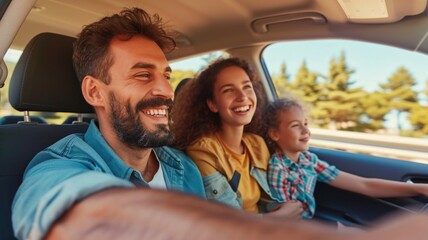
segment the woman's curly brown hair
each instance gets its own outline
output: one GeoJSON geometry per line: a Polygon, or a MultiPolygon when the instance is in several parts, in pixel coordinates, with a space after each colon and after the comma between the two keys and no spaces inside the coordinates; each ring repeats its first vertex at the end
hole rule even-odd
{"type": "Polygon", "coordinates": [[[175,136],[175,148],[184,149],[196,140],[202,137],[216,132],[220,129],[221,125],[219,114],[210,111],[207,104],[207,100],[214,100],[214,85],[217,77],[220,72],[227,67],[236,66],[241,68],[248,74],[257,98],[257,107],[251,123],[245,126],[244,131],[263,135],[263,125],[261,122],[261,116],[266,100],[260,83],[256,78],[254,73],[247,62],[238,58],[220,58],[211,64],[201,72],[196,78],[191,80],[184,86],[179,94],[174,101],[174,106],[171,113],[172,117],[172,130],[175,136]]]}

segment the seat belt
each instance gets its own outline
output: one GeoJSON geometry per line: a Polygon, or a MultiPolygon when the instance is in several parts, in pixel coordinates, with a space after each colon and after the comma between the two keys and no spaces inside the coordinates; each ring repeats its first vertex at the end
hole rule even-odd
{"type": "Polygon", "coordinates": [[[234,192],[237,192],[240,180],[241,174],[235,170],[231,179],[229,182],[230,185],[234,192]]]}

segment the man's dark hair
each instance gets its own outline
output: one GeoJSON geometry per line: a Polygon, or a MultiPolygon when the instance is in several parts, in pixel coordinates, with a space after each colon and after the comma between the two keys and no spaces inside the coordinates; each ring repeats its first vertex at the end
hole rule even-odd
{"type": "Polygon", "coordinates": [[[176,45],[172,32],[168,32],[165,27],[165,23],[162,20],[159,15],[155,14],[151,15],[139,8],[133,8],[131,9],[125,9],[118,14],[103,18],[100,20],[84,27],[74,44],[73,59],[73,64],[78,78],[81,83],[85,76],[90,75],[109,84],[110,78],[108,74],[108,70],[112,64],[113,60],[108,51],[109,44],[114,37],[118,37],[125,41],[137,35],[144,36],[154,41],[161,48],[164,53],[168,53],[175,49],[176,45]]]}

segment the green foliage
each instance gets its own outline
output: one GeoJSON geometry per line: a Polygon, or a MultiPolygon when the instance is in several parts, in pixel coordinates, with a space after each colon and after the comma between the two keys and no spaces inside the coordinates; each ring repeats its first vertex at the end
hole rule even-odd
{"type": "Polygon", "coordinates": [[[322,86],[317,82],[318,74],[312,72],[308,69],[305,61],[304,60],[297,73],[295,78],[291,85],[291,92],[300,97],[306,102],[313,103],[320,99],[322,86]]]}
{"type": "Polygon", "coordinates": [[[404,67],[400,67],[390,76],[385,84],[380,84],[380,87],[385,90],[387,94],[387,98],[390,102],[392,109],[397,110],[397,127],[400,131],[402,128],[399,120],[402,113],[408,113],[418,103],[417,92],[411,88],[416,85],[416,81],[411,75],[409,71],[404,67]]]}
{"type": "Polygon", "coordinates": [[[415,128],[415,130],[416,130],[425,134],[428,134],[428,119],[427,115],[428,111],[428,107],[418,105],[411,109],[409,115],[409,119],[411,123],[415,128]]]}
{"type": "MultiPolygon", "coordinates": [[[[426,81],[425,84],[426,87],[424,92],[426,97],[428,98],[428,81],[426,81]]],[[[427,99],[427,101],[428,101],[428,100],[427,99]]]]}
{"type": "Polygon", "coordinates": [[[312,107],[309,114],[310,118],[313,119],[313,123],[316,125],[325,127],[331,120],[329,112],[317,106],[319,102],[325,100],[325,93],[323,90],[323,84],[318,81],[319,74],[310,71],[307,66],[306,61],[303,61],[296,75],[294,81],[290,85],[290,91],[293,95],[298,97],[305,102],[310,104],[312,107]]]}
{"type": "Polygon", "coordinates": [[[345,53],[343,51],[338,59],[331,59],[328,77],[326,78],[325,89],[325,100],[322,100],[322,103],[318,103],[318,107],[322,107],[329,114],[332,121],[331,124],[337,129],[350,129],[358,125],[363,110],[359,100],[365,97],[367,94],[362,88],[351,88],[354,82],[350,80],[352,74],[356,71],[351,69],[350,69],[346,63],[345,53]]]}
{"type": "Polygon", "coordinates": [[[286,64],[284,63],[282,63],[280,67],[280,72],[278,75],[274,75],[272,76],[272,80],[274,84],[278,97],[285,97],[288,95],[287,90],[288,90],[290,86],[288,77],[289,77],[286,72],[286,64]]]}
{"type": "Polygon", "coordinates": [[[389,102],[387,98],[387,94],[378,91],[374,91],[359,100],[362,108],[364,109],[363,115],[367,116],[367,121],[363,123],[360,123],[360,125],[364,125],[366,129],[375,130],[383,129],[383,123],[385,119],[385,115],[389,113],[391,109],[389,102]]]}
{"type": "MultiPolygon", "coordinates": [[[[394,110],[398,112],[397,117],[398,119],[402,113],[408,113],[409,122],[414,126],[414,131],[401,131],[402,135],[419,137],[428,134],[428,118],[425,116],[428,111],[428,106],[422,106],[418,99],[418,93],[412,89],[417,83],[406,68],[400,67],[389,77],[385,83],[378,86],[385,91],[378,91],[368,92],[361,88],[353,87],[354,81],[351,80],[355,70],[351,69],[346,62],[346,57],[344,52],[336,59],[332,59],[326,76],[311,71],[307,66],[306,62],[303,61],[292,82],[286,72],[286,63],[281,63],[280,74],[271,77],[274,83],[279,97],[286,97],[291,95],[299,98],[311,106],[309,113],[312,123],[320,127],[330,127],[352,131],[367,132],[373,132],[384,129],[385,116],[394,110]]],[[[427,89],[421,93],[428,96],[428,80],[427,83],[427,89]]],[[[400,124],[397,128],[401,129],[400,124]]]]}

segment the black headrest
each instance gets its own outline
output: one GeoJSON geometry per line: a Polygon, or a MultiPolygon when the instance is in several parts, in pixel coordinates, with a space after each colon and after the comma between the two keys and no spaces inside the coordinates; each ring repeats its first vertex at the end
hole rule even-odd
{"type": "Polygon", "coordinates": [[[26,46],[16,66],[11,79],[9,90],[9,99],[12,106],[19,111],[65,112],[82,113],[94,113],[93,108],[85,101],[81,92],[80,84],[75,74],[72,62],[72,45],[75,39],[71,37],[52,33],[41,33],[33,38],[26,46]]]}

